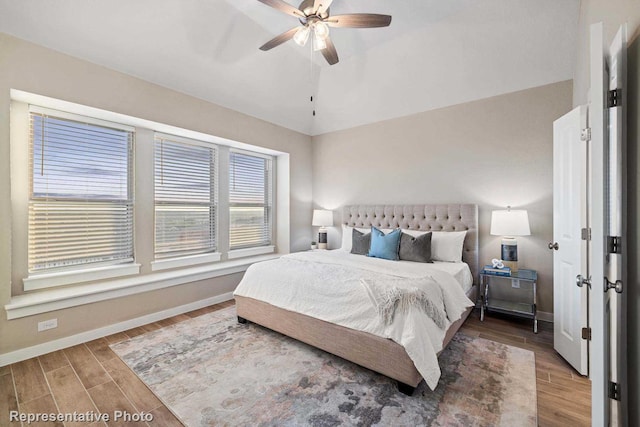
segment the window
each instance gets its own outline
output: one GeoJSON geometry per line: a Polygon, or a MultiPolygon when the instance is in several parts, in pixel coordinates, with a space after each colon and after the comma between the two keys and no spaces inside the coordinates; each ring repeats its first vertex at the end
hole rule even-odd
{"type": "MultiPolygon", "coordinates": [[[[276,162],[283,153],[194,131],[12,90],[11,111],[11,150],[12,234],[14,238],[11,278],[13,283],[22,283],[24,292],[92,282],[87,288],[109,286],[112,278],[116,287],[146,282],[144,276],[152,272],[197,266],[186,273],[203,274],[230,268],[237,270],[255,259],[268,259],[276,250],[276,162]]],[[[281,195],[288,198],[288,182],[283,182],[281,195]]],[[[288,156],[281,159],[288,168],[288,156]]]]}
{"type": "Polygon", "coordinates": [[[30,111],[30,166],[29,175],[30,192],[28,222],[28,273],[39,273],[120,263],[133,262],[133,217],[132,170],[133,128],[79,116],[32,107],[30,111]]]}
{"type": "Polygon", "coordinates": [[[229,205],[230,221],[229,246],[230,250],[272,245],[272,240],[273,204],[272,195],[272,158],[254,153],[231,151],[229,165],[229,205]]]}
{"type": "Polygon", "coordinates": [[[216,184],[216,149],[213,145],[171,136],[156,134],[155,143],[155,258],[163,258],[214,252],[216,248],[216,184]]]}

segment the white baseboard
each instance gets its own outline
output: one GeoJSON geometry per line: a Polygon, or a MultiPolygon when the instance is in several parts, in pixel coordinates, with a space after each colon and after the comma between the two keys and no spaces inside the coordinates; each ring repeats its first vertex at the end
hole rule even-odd
{"type": "Polygon", "coordinates": [[[146,315],[125,321],[51,341],[6,353],[0,355],[0,367],[25,360],[96,339],[113,334],[171,317],[180,314],[230,300],[234,297],[232,292],[228,292],[223,294],[146,315]]]}
{"type": "Polygon", "coordinates": [[[538,311],[537,314],[538,320],[552,323],[554,322],[554,313],[538,311]]]}

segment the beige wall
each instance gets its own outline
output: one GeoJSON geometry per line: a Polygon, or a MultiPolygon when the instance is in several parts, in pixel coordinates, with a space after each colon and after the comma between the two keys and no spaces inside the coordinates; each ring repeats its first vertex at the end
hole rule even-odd
{"type": "Polygon", "coordinates": [[[640,368],[638,364],[640,357],[640,286],[640,274],[638,266],[640,265],[640,225],[638,221],[640,209],[640,153],[638,149],[640,140],[640,0],[582,0],[579,24],[578,45],[574,82],[574,106],[586,104],[588,100],[589,80],[589,33],[591,24],[599,22],[604,23],[604,39],[606,47],[610,44],[620,25],[626,22],[628,26],[628,89],[627,93],[628,153],[627,159],[628,175],[628,208],[627,212],[628,224],[628,267],[627,306],[628,381],[629,425],[634,426],[640,425],[640,409],[637,403],[640,402],[640,368]]]}
{"type": "Polygon", "coordinates": [[[173,307],[177,307],[225,293],[233,291],[241,279],[244,273],[236,273],[209,280],[194,282],[182,285],[84,305],[62,310],[54,311],[3,322],[4,329],[2,335],[4,352],[25,348],[43,342],[58,339],[125,321],[133,318],[155,313],[173,307]],[[52,318],[58,318],[58,328],[46,331],[38,334],[36,330],[37,323],[52,318]]]}
{"type": "MultiPolygon", "coordinates": [[[[546,245],[552,238],[552,122],[571,109],[572,83],[568,81],[355,128],[313,137],[313,183],[314,205],[335,210],[344,205],[358,203],[478,203],[480,213],[480,263],[486,263],[500,254],[500,237],[489,235],[491,210],[511,206],[528,209],[532,236],[518,238],[520,266],[539,270],[539,311],[553,312],[552,289],[552,255],[546,245]]],[[[339,227],[329,231],[330,247],[334,248],[340,245],[339,227]]]]}
{"type": "MultiPolygon", "coordinates": [[[[12,88],[200,132],[289,153],[290,172],[290,246],[293,251],[307,248],[311,239],[311,220],[312,158],[310,137],[192,97],[0,33],[0,307],[9,302],[11,297],[11,210],[9,122],[10,101],[9,92],[12,88]]],[[[210,280],[63,310],[43,315],[8,321],[4,312],[0,317],[0,354],[36,344],[228,292],[234,288],[242,275],[236,274],[210,280]],[[37,321],[56,316],[60,325],[57,329],[41,333],[36,332],[37,321]]]]}

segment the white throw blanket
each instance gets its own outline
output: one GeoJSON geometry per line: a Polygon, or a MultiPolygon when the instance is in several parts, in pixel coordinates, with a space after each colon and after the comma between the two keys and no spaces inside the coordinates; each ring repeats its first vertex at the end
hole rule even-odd
{"type": "Polygon", "coordinates": [[[396,313],[406,314],[412,308],[417,308],[422,310],[425,314],[431,318],[440,329],[446,329],[447,325],[447,318],[442,295],[442,291],[436,283],[428,279],[408,279],[388,281],[382,281],[361,279],[360,282],[365,288],[372,302],[376,307],[379,315],[386,326],[392,323],[396,313]],[[429,289],[427,290],[413,286],[409,286],[416,280],[421,280],[421,284],[429,289]],[[405,286],[411,287],[401,287],[400,283],[405,286]]]}
{"type": "Polygon", "coordinates": [[[247,271],[233,295],[248,297],[263,301],[275,306],[353,329],[362,331],[393,340],[403,346],[430,388],[435,389],[440,376],[437,354],[442,348],[446,328],[461,317],[462,313],[473,304],[466,296],[457,280],[450,274],[439,270],[431,264],[399,261],[391,261],[346,253],[342,251],[316,251],[291,254],[278,259],[254,264],[247,271]],[[408,306],[406,311],[396,312],[391,324],[385,324],[360,281],[362,279],[369,281],[396,281],[398,286],[403,282],[426,292],[434,286],[440,288],[447,318],[445,330],[441,328],[419,308],[408,306]],[[420,280],[406,281],[407,278],[420,280]]]}

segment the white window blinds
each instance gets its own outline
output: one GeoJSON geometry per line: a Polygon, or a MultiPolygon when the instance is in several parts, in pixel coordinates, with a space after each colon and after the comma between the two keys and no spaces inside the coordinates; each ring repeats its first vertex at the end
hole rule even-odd
{"type": "Polygon", "coordinates": [[[272,225],[273,221],[272,196],[272,158],[241,152],[231,151],[229,166],[229,201],[230,223],[230,249],[237,249],[272,245],[272,225]]]}
{"type": "Polygon", "coordinates": [[[50,112],[33,107],[30,114],[30,187],[28,239],[28,258],[29,272],[44,272],[53,270],[133,261],[133,226],[132,165],[133,131],[127,127],[64,113],[50,112]]]}
{"type": "Polygon", "coordinates": [[[216,250],[216,167],[216,148],[209,144],[156,134],[155,147],[155,258],[162,258],[210,252],[216,250]]]}

